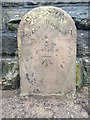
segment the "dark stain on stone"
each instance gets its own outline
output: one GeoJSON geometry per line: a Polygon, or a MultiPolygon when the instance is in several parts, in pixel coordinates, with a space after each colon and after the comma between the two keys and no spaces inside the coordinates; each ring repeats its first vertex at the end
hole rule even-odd
{"type": "Polygon", "coordinates": [[[27,23],[29,18],[29,17],[28,16],[25,20],[27,23]]]}
{"type": "Polygon", "coordinates": [[[25,60],[28,61],[28,59],[25,60]]]}
{"type": "Polygon", "coordinates": [[[59,65],[61,66],[62,69],[63,67],[63,65],[59,65]]]}
{"type": "Polygon", "coordinates": [[[38,91],[39,91],[39,89],[35,90],[38,91]]]}
{"type": "Polygon", "coordinates": [[[54,50],[57,51],[58,51],[58,49],[54,50]]]}
{"type": "Polygon", "coordinates": [[[71,50],[71,48],[69,46],[68,48],[71,50]]]}
{"type": "Polygon", "coordinates": [[[30,79],[28,75],[28,73],[26,73],[26,77],[29,82],[30,80],[30,79]]]}
{"type": "Polygon", "coordinates": [[[32,78],[34,75],[34,73],[32,73],[32,78]]]}
{"type": "Polygon", "coordinates": [[[72,29],[71,31],[71,37],[72,35],[72,29]]]}
{"type": "Polygon", "coordinates": [[[36,33],[35,32],[35,30],[32,30],[32,34],[36,33]]]}
{"type": "Polygon", "coordinates": [[[48,12],[51,13],[50,9],[48,12]]]}
{"type": "Polygon", "coordinates": [[[54,46],[57,46],[55,45],[57,44],[53,43],[54,46]]]}
{"type": "Polygon", "coordinates": [[[35,81],[36,81],[35,77],[34,80],[35,81]]]}
{"type": "Polygon", "coordinates": [[[55,13],[58,14],[58,12],[55,13]]]}
{"type": "Polygon", "coordinates": [[[45,41],[46,45],[48,42],[49,41],[45,41]]]}
{"type": "Polygon", "coordinates": [[[40,26],[37,27],[40,28],[40,26]]]}

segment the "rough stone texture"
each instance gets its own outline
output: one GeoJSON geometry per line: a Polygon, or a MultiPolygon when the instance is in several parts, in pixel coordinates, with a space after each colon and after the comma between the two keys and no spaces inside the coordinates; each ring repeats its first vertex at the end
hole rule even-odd
{"type": "Polygon", "coordinates": [[[83,83],[83,71],[82,73],[83,69],[82,64],[82,59],[80,58],[78,58],[76,62],[76,86],[77,88],[81,88],[81,87],[83,83]]]}
{"type": "MultiPolygon", "coordinates": [[[[40,3],[36,4],[28,3],[24,4],[26,5],[21,6],[19,5],[15,7],[13,6],[8,5],[7,7],[3,6],[2,14],[3,20],[3,24],[4,22],[3,27],[5,28],[7,24],[7,29],[9,25],[8,26],[9,22],[16,22],[18,23],[18,21],[20,21],[23,15],[32,9],[36,7],[46,5],[44,6],[49,5],[56,6],[61,8],[69,13],[72,17],[73,18],[78,29],[83,30],[90,30],[90,19],[88,17],[88,3],[86,4],[66,4],[56,3],[56,4],[52,2],[52,3],[47,4],[43,3],[44,4],[40,3]]],[[[15,27],[16,28],[14,25],[13,28],[15,27]]],[[[8,4],[7,2],[6,4],[8,4]]],[[[14,3],[13,4],[14,6],[14,3]]]]}
{"type": "MultiPolygon", "coordinates": [[[[26,13],[34,8],[39,6],[43,6],[43,5],[39,3],[36,6],[35,4],[33,5],[30,3],[28,3],[22,6],[19,5],[23,3],[10,3],[10,4],[14,5],[18,4],[18,6],[9,6],[9,3],[4,3],[2,5],[3,7],[2,12],[3,22],[2,20],[3,24],[3,32],[6,32],[2,34],[3,36],[3,45],[4,43],[6,46],[3,49],[5,49],[4,51],[8,53],[6,54],[12,55],[12,53],[11,53],[7,50],[7,46],[10,50],[11,49],[9,44],[6,44],[6,38],[8,41],[8,43],[10,42],[11,44],[13,38],[14,39],[17,34],[18,25],[21,19],[26,13]],[[6,7],[4,6],[5,4],[6,6],[6,7]],[[13,32],[14,34],[11,33],[13,32]]],[[[86,53],[85,48],[86,50],[88,46],[86,42],[87,42],[89,38],[88,37],[88,29],[85,28],[90,26],[89,24],[88,13],[88,3],[86,4],[63,4],[59,3],[55,4],[54,2],[54,4],[50,3],[50,5],[56,6],[61,8],[71,15],[71,16],[75,22],[77,29],[80,29],[76,32],[78,33],[77,36],[77,57],[83,57],[85,54],[86,53]],[[83,21],[85,22],[82,22],[83,21]]],[[[10,51],[13,51],[13,48],[17,49],[15,44],[14,43],[12,50],[10,51]]],[[[17,42],[17,37],[16,40],[17,42]]]]}
{"type": "Polygon", "coordinates": [[[2,61],[2,83],[0,85],[0,88],[5,89],[17,89],[20,85],[19,78],[20,80],[19,75],[19,69],[17,60],[16,60],[12,58],[11,59],[9,58],[5,59],[5,57],[2,61]],[[2,84],[2,87],[1,85],[2,84]]]}
{"type": "Polygon", "coordinates": [[[88,84],[90,85],[90,57],[86,58],[87,57],[83,58],[83,76],[84,80],[83,78],[84,85],[85,84],[89,85],[88,84]]]}
{"type": "MultiPolygon", "coordinates": [[[[76,57],[83,57],[83,53],[84,55],[85,53],[84,49],[87,49],[87,44],[85,43],[88,39],[88,29],[89,31],[88,26],[90,29],[89,21],[90,21],[88,17],[88,3],[86,4],[77,3],[73,4],[59,3],[58,2],[56,3],[51,2],[50,5],[56,6],[61,8],[70,14],[73,19],[75,22],[77,29],[79,29],[78,31],[77,50],[78,48],[77,53],[78,56],[76,57]],[[85,31],[82,31],[83,30],[85,31]]],[[[17,27],[23,15],[27,13],[28,11],[33,9],[34,8],[38,6],[48,5],[49,4],[42,3],[44,4],[39,3],[35,4],[29,3],[11,3],[5,2],[5,3],[3,2],[2,4],[3,8],[2,8],[3,28],[3,33],[4,31],[6,35],[7,33],[7,39],[11,42],[14,36],[14,33],[13,36],[8,37],[10,36],[8,35],[13,33],[10,32],[14,32],[17,37],[17,33],[16,31],[18,27],[17,27]],[[9,39],[10,37],[12,38],[10,39],[9,39]]],[[[3,38],[3,41],[7,42],[6,41],[6,37],[5,36],[5,41],[3,38]]],[[[5,46],[10,48],[8,44],[6,45],[8,46],[5,46]]],[[[8,49],[6,52],[8,53],[8,49]]],[[[5,47],[4,49],[6,49],[5,47]]],[[[12,56],[12,53],[11,54],[12,56]]]]}
{"type": "Polygon", "coordinates": [[[90,113],[90,109],[88,105],[88,88],[83,88],[79,93],[78,91],[76,97],[73,101],[66,99],[62,101],[61,101],[60,97],[54,96],[50,97],[32,96],[21,96],[17,93],[19,93],[19,90],[15,90],[11,91],[9,90],[3,91],[2,96],[2,117],[5,118],[24,118],[52,118],[50,119],[56,118],[60,119],[62,118],[66,118],[66,119],[67,120],[67,118],[78,118],[77,119],[81,118],[81,120],[85,120],[86,117],[88,120],[90,113]]]}
{"type": "Polygon", "coordinates": [[[89,55],[88,52],[88,39],[89,41],[88,35],[88,31],[86,31],[78,30],[77,35],[78,36],[77,41],[78,41],[77,44],[77,58],[82,58],[88,55],[89,55]]]}
{"type": "Polygon", "coordinates": [[[34,9],[33,10],[29,12],[23,17],[19,27],[18,38],[19,55],[19,59],[21,83],[21,94],[29,94],[27,93],[34,94],[40,94],[44,95],[57,94],[61,94],[76,90],[75,89],[75,71],[76,51],[76,28],[74,22],[68,14],[64,11],[58,8],[49,6],[47,7],[41,7],[34,9]]]}
{"type": "Polygon", "coordinates": [[[11,56],[15,56],[15,53],[17,49],[17,37],[15,33],[9,33],[5,34],[5,32],[2,36],[2,56],[10,55],[11,56]]]}
{"type": "MultiPolygon", "coordinates": [[[[15,0],[15,2],[3,2],[2,5],[2,10],[0,11],[2,14],[2,18],[0,20],[3,24],[3,29],[2,38],[0,37],[2,39],[2,45],[0,41],[0,49],[2,49],[2,55],[7,58],[7,54],[12,61],[11,56],[15,56],[15,52],[17,49],[17,31],[19,23],[21,20],[22,16],[28,12],[30,10],[38,6],[42,6],[51,5],[56,6],[61,8],[70,14],[73,19],[75,22],[77,29],[78,29],[77,33],[77,57],[83,58],[83,56],[87,56],[88,54],[90,57],[90,52],[88,51],[87,53],[88,47],[88,42],[89,38],[88,33],[89,35],[88,30],[90,27],[88,19],[88,5],[90,4],[82,3],[75,3],[70,4],[64,3],[55,2],[57,3],[50,2],[46,2],[40,3],[42,2],[37,3],[31,2],[30,1],[26,3],[22,2],[18,2],[18,4],[15,0]]],[[[2,28],[1,23],[0,28],[1,26],[0,31],[2,28]]],[[[1,84],[3,82],[1,81],[0,81],[1,84]]],[[[1,10],[1,5],[0,8],[1,10]]],[[[1,37],[1,32],[0,35],[1,37]]],[[[7,60],[6,62],[8,62],[7,60]]],[[[87,81],[86,79],[85,81],[87,81]]],[[[86,75],[87,77],[87,74],[86,75]]]]}
{"type": "MultiPolygon", "coordinates": [[[[41,3],[57,3],[57,2],[62,2],[63,3],[63,2],[66,2],[67,3],[67,2],[89,2],[89,0],[75,0],[73,1],[73,0],[64,0],[62,1],[62,0],[49,0],[47,1],[47,0],[27,0],[27,1],[26,0],[16,0],[16,2],[30,2],[34,4],[39,2],[41,2],[41,3]]],[[[14,5],[13,4],[15,2],[14,0],[7,0],[7,2],[9,2],[9,4],[12,4],[14,6],[17,5],[18,3],[14,5]],[[10,3],[10,2],[12,2],[10,3]]],[[[3,2],[6,2],[6,0],[3,0],[3,2]]],[[[8,5],[7,3],[6,5],[8,5]]],[[[20,3],[19,3],[20,4],[20,3]]]]}

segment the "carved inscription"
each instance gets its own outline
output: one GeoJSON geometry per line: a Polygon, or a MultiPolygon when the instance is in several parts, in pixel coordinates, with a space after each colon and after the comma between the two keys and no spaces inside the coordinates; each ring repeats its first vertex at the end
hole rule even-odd
{"type": "Polygon", "coordinates": [[[51,58],[53,57],[51,56],[42,56],[43,58],[42,64],[46,67],[48,67],[53,64],[51,58]]]}
{"type": "Polygon", "coordinates": [[[54,28],[58,31],[61,32],[61,29],[53,23],[48,20],[46,20],[46,24],[48,24],[54,28]]]}

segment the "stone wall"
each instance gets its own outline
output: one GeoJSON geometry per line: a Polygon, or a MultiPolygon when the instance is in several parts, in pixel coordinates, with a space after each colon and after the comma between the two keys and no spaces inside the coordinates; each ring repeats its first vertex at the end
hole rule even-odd
{"type": "Polygon", "coordinates": [[[75,4],[77,3],[72,4],[72,3],[69,4],[65,3],[61,3],[56,1],[55,3],[51,2],[26,2],[28,3],[23,2],[13,3],[3,2],[2,5],[2,59],[2,79],[3,89],[9,89],[7,88],[15,89],[19,87],[19,72],[18,63],[17,46],[17,32],[18,26],[21,20],[22,16],[28,12],[29,11],[36,7],[40,6],[44,6],[49,5],[56,6],[61,8],[70,14],[73,19],[74,19],[77,29],[78,33],[76,34],[78,35],[77,38],[77,57],[79,58],[83,58],[90,54],[88,52],[88,32],[90,29],[90,20],[88,17],[88,3],[81,3],[75,4]]]}

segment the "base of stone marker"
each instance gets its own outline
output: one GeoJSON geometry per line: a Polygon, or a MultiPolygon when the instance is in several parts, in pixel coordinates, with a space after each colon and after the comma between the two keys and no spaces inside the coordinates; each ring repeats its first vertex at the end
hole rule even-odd
{"type": "Polygon", "coordinates": [[[35,97],[33,96],[38,97],[57,97],[61,99],[59,100],[63,99],[61,100],[68,99],[69,100],[77,98],[76,97],[76,90],[68,93],[56,94],[42,94],[28,93],[20,93],[20,96],[24,96],[22,97],[27,96],[29,97],[32,96],[35,97]]]}

